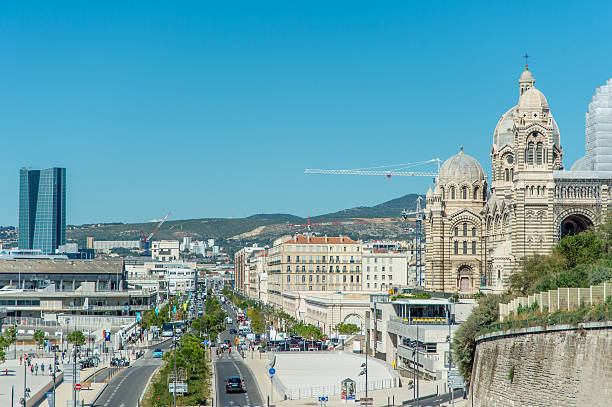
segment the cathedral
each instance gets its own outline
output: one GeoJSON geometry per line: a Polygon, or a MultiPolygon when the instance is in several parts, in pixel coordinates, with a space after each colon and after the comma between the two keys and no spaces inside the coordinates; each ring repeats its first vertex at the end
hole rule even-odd
{"type": "Polygon", "coordinates": [[[518,81],[518,103],[501,116],[494,130],[490,152],[492,171],[489,184],[480,163],[461,149],[441,166],[433,189],[427,190],[424,223],[426,229],[425,286],[427,290],[463,294],[472,294],[478,292],[501,292],[506,289],[511,275],[526,257],[549,253],[562,236],[580,232],[603,221],[610,201],[609,188],[612,184],[612,79],[596,90],[586,115],[586,132],[585,155],[568,170],[564,169],[560,132],[544,94],[536,88],[534,77],[527,64],[518,81]]]}

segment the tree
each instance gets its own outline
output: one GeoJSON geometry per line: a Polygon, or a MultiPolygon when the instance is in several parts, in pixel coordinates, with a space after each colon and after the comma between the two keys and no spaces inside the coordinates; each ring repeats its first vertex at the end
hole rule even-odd
{"type": "Polygon", "coordinates": [[[34,340],[40,348],[44,344],[45,338],[45,332],[41,330],[36,330],[34,333],[33,338],[34,340]]]}
{"type": "Polygon", "coordinates": [[[361,330],[357,325],[350,323],[341,323],[336,326],[336,329],[339,334],[348,335],[359,333],[361,330]]]}
{"type": "Polygon", "coordinates": [[[488,295],[479,299],[479,305],[475,307],[470,315],[455,333],[452,344],[453,360],[457,366],[462,377],[469,383],[471,379],[471,375],[475,351],[475,339],[482,327],[498,321],[499,317],[499,303],[507,298],[501,295],[488,295]]]}
{"type": "Polygon", "coordinates": [[[82,331],[73,331],[72,333],[71,331],[67,337],[68,342],[72,343],[77,346],[82,346],[85,342],[85,337],[82,331]]]}
{"type": "Polygon", "coordinates": [[[14,326],[10,326],[10,327],[6,329],[2,336],[0,336],[0,348],[4,348],[8,347],[15,342],[16,342],[16,330],[14,326]]]}

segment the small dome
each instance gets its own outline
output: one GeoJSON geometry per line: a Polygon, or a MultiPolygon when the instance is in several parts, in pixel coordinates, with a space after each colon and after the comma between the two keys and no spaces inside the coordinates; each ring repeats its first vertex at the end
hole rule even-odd
{"type": "Polygon", "coordinates": [[[444,162],[440,169],[438,178],[441,183],[455,182],[458,183],[465,181],[469,182],[470,184],[476,181],[483,181],[485,177],[483,170],[480,164],[477,160],[463,152],[463,148],[461,147],[460,152],[444,162]]]}
{"type": "Polygon", "coordinates": [[[593,171],[593,164],[589,157],[582,157],[573,164],[570,170],[573,171],[593,171]]]}
{"type": "Polygon", "coordinates": [[[533,74],[526,68],[522,73],[519,79],[519,82],[535,82],[535,80],[533,74]]]}
{"type": "Polygon", "coordinates": [[[535,88],[529,88],[524,94],[520,96],[518,105],[519,109],[524,109],[528,110],[537,109],[537,110],[548,109],[547,101],[545,97],[542,92],[535,88]]]}

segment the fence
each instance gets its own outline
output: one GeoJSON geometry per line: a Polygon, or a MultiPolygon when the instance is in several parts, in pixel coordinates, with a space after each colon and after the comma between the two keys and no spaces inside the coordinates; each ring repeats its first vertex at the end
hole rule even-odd
{"type": "MultiPolygon", "coordinates": [[[[321,396],[333,396],[341,394],[341,387],[340,383],[321,386],[290,388],[285,387],[280,381],[275,378],[274,382],[279,393],[287,399],[293,400],[317,398],[321,396]]],[[[400,378],[391,378],[389,379],[372,379],[368,380],[368,389],[369,391],[393,388],[398,387],[400,378]]],[[[365,381],[356,382],[356,392],[365,392],[365,381]]]]}
{"type": "Polygon", "coordinates": [[[500,321],[502,321],[511,314],[517,314],[519,309],[534,307],[538,308],[540,312],[548,311],[546,312],[566,311],[573,310],[585,305],[591,305],[604,302],[610,296],[612,296],[612,282],[606,282],[601,285],[582,288],[560,288],[543,292],[525,297],[518,297],[505,304],[499,304],[500,321]]]}

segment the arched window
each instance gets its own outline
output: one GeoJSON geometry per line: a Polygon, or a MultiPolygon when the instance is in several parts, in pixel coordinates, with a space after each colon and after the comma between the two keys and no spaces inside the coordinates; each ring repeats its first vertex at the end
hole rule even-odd
{"type": "Polygon", "coordinates": [[[458,241],[454,241],[454,254],[458,254],[458,241]]]}
{"type": "Polygon", "coordinates": [[[467,188],[468,187],[464,186],[461,188],[462,198],[464,200],[468,199],[467,198],[467,188]]]}
{"type": "Polygon", "coordinates": [[[533,164],[534,160],[534,151],[535,147],[533,142],[529,142],[528,145],[526,152],[526,163],[529,164],[533,164]]]}
{"type": "Polygon", "coordinates": [[[510,170],[510,175],[512,181],[514,178],[514,171],[512,167],[510,170]]]}
{"type": "Polygon", "coordinates": [[[458,236],[459,232],[459,231],[458,227],[455,227],[454,230],[454,236],[458,236]]]}
{"type": "Polygon", "coordinates": [[[455,198],[455,188],[453,185],[450,189],[450,199],[454,200],[455,198]]]}
{"type": "Polygon", "coordinates": [[[463,236],[467,236],[467,225],[468,227],[467,223],[463,223],[463,236]]]}
{"type": "Polygon", "coordinates": [[[509,170],[507,167],[505,170],[505,181],[509,181],[509,170]]]}
{"type": "Polygon", "coordinates": [[[543,155],[543,144],[542,142],[538,142],[536,146],[536,164],[542,164],[543,160],[542,161],[543,155]]]}
{"type": "Polygon", "coordinates": [[[467,241],[464,241],[463,244],[463,254],[467,254],[467,249],[468,251],[467,247],[468,249],[467,241]]]}
{"type": "Polygon", "coordinates": [[[478,186],[477,188],[476,186],[473,193],[473,198],[474,200],[478,200],[479,190],[478,186]]]}
{"type": "Polygon", "coordinates": [[[476,228],[474,227],[472,227],[472,236],[476,236],[476,228]]]}
{"type": "Polygon", "coordinates": [[[472,254],[475,255],[476,253],[476,241],[472,241],[472,254]]]}

